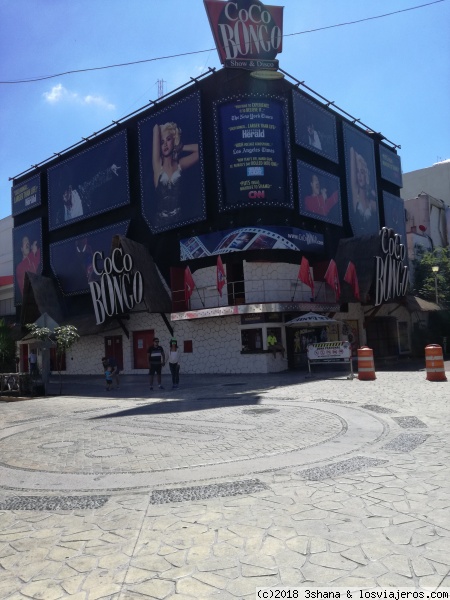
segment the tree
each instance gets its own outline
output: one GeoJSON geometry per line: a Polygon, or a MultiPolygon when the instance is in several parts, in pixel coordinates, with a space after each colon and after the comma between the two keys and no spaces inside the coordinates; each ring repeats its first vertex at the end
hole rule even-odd
{"type": "Polygon", "coordinates": [[[59,393],[62,394],[62,380],[61,367],[63,355],[78,341],[79,337],[76,327],[69,325],[55,327],[53,333],[49,328],[43,327],[38,327],[34,324],[27,324],[26,326],[32,336],[45,344],[48,343],[56,343],[57,364],[57,368],[59,375],[60,389],[59,393]]]}
{"type": "Polygon", "coordinates": [[[419,296],[427,300],[434,302],[436,301],[436,284],[437,282],[438,300],[439,305],[443,308],[450,308],[450,248],[438,248],[432,251],[419,250],[417,258],[413,261],[414,271],[414,293],[419,296]],[[436,275],[431,269],[436,266],[440,268],[436,275]]]}

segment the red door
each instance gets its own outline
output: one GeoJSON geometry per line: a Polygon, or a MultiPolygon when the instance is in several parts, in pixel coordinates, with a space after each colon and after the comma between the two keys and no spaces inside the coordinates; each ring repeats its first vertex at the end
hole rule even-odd
{"type": "Polygon", "coordinates": [[[149,347],[153,344],[153,339],[155,334],[154,330],[144,330],[133,332],[133,343],[134,365],[134,369],[148,369],[148,362],[147,351],[149,347]]]}
{"type": "Polygon", "coordinates": [[[121,372],[123,369],[123,355],[122,336],[105,336],[105,358],[115,358],[121,372]]]}

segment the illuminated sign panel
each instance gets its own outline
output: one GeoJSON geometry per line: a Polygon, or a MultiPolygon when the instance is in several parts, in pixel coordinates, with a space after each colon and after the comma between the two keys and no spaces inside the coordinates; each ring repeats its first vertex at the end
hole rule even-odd
{"type": "Polygon", "coordinates": [[[336,118],[330,111],[326,110],[299,93],[294,91],[293,94],[293,105],[295,132],[295,143],[311,151],[321,155],[331,160],[336,163],[338,162],[338,155],[336,125],[336,118]]]}
{"type": "Polygon", "coordinates": [[[253,69],[257,68],[276,69],[279,61],[274,60],[277,54],[282,51],[283,28],[283,7],[263,5],[259,0],[236,0],[232,1],[210,0],[204,0],[205,6],[221,63],[228,67],[248,68],[253,69]]]}
{"type": "Polygon", "coordinates": [[[286,105],[283,100],[273,97],[252,97],[245,99],[232,101],[217,106],[216,115],[216,131],[221,143],[217,147],[217,160],[222,170],[222,184],[219,188],[219,208],[223,210],[246,207],[261,206],[281,206],[293,208],[290,162],[290,146],[287,142],[288,134],[285,116],[286,105]]]}
{"type": "Polygon", "coordinates": [[[180,260],[186,260],[240,251],[281,249],[288,250],[315,252],[322,252],[324,247],[324,237],[320,234],[292,227],[245,227],[216,232],[187,238],[180,241],[180,260]]]}
{"type": "Polygon", "coordinates": [[[324,171],[318,169],[300,161],[297,161],[300,207],[300,214],[306,216],[333,224],[342,226],[342,217],[340,191],[340,183],[339,178],[324,171]]]}
{"type": "Polygon", "coordinates": [[[344,123],[343,127],[346,171],[347,179],[347,193],[349,201],[349,217],[354,236],[367,235],[379,232],[379,213],[377,187],[375,163],[374,144],[372,139],[361,131],[344,123]]]}
{"type": "Polygon", "coordinates": [[[152,232],[156,233],[176,228],[206,219],[203,163],[200,100],[199,94],[193,94],[169,107],[150,116],[139,122],[139,141],[142,193],[141,198],[143,215],[152,232]]]}
{"type": "Polygon", "coordinates": [[[49,222],[49,230],[60,228],[73,222],[82,220],[129,203],[130,199],[128,179],[128,163],[126,130],[62,162],[48,170],[49,222]]]}
{"type": "Polygon", "coordinates": [[[395,153],[382,145],[379,146],[380,160],[380,166],[382,178],[396,185],[401,188],[403,186],[402,179],[401,160],[399,156],[395,153]]]}
{"type": "Polygon", "coordinates": [[[25,275],[26,272],[37,274],[41,274],[42,270],[42,230],[41,219],[37,219],[19,227],[13,228],[13,255],[14,277],[14,298],[16,306],[22,304],[25,275]]]}
{"type": "Polygon", "coordinates": [[[41,198],[40,177],[38,175],[12,187],[11,196],[12,216],[15,216],[33,208],[41,204],[41,198]]]}
{"type": "MultiPolygon", "coordinates": [[[[51,267],[61,290],[66,295],[73,295],[85,293],[89,290],[90,283],[99,280],[93,265],[93,258],[95,253],[101,253],[105,257],[110,256],[112,239],[113,235],[125,235],[130,221],[126,221],[107,227],[91,231],[87,231],[80,235],[50,245],[50,259],[51,267]]],[[[97,271],[103,266],[97,260],[97,271]]]]}

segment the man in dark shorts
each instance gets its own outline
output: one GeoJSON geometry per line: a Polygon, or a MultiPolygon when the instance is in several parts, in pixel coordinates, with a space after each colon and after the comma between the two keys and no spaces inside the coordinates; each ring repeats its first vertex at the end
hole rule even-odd
{"type": "Polygon", "coordinates": [[[161,383],[161,370],[165,363],[166,362],[164,349],[159,345],[159,339],[154,337],[153,345],[149,347],[147,352],[148,356],[149,367],[150,383],[150,390],[153,391],[153,384],[154,376],[156,373],[159,389],[164,389],[161,383]]]}

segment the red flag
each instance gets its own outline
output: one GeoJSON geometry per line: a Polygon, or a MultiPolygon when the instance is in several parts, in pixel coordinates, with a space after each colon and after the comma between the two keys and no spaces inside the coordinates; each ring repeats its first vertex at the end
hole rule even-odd
{"type": "Polygon", "coordinates": [[[185,269],[184,279],[185,295],[186,301],[189,300],[192,294],[195,287],[195,283],[192,276],[189,266],[188,265],[185,269]]]}
{"type": "Polygon", "coordinates": [[[311,274],[309,262],[305,257],[302,257],[301,263],[298,274],[298,279],[307,286],[311,288],[312,297],[314,297],[314,282],[311,274]]]}
{"type": "Polygon", "coordinates": [[[226,276],[224,268],[220,254],[217,259],[217,289],[220,296],[222,297],[222,289],[224,286],[226,282],[226,276]]]}
{"type": "Polygon", "coordinates": [[[335,292],[336,301],[339,299],[341,290],[340,289],[340,285],[338,272],[336,262],[332,259],[331,259],[324,278],[327,283],[332,287],[335,292]]]}
{"type": "Polygon", "coordinates": [[[353,293],[355,299],[360,300],[360,296],[359,285],[355,266],[350,260],[344,277],[344,281],[351,285],[353,293]]]}

